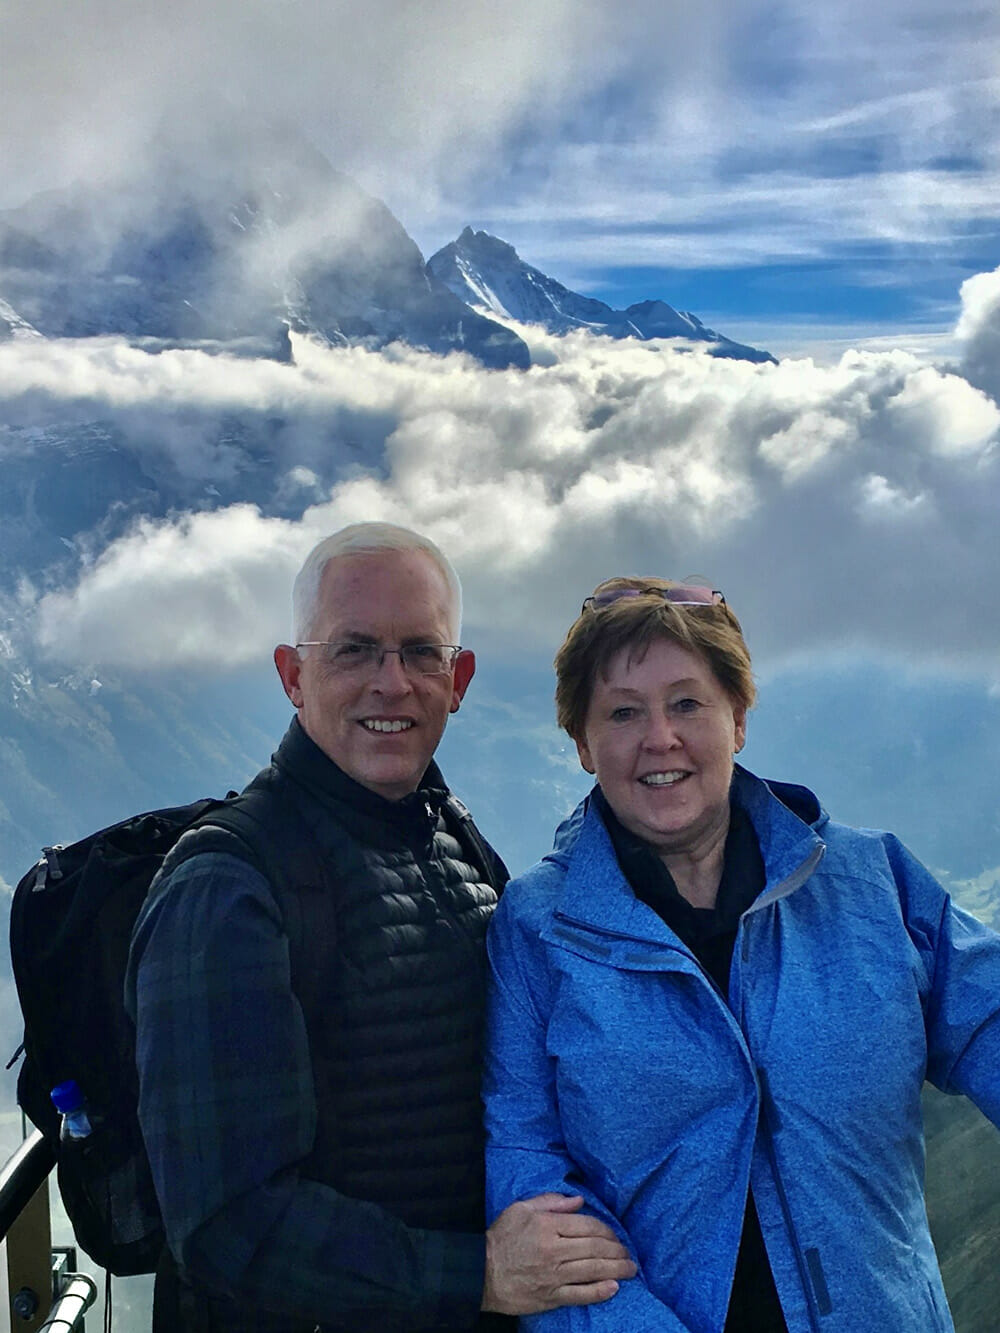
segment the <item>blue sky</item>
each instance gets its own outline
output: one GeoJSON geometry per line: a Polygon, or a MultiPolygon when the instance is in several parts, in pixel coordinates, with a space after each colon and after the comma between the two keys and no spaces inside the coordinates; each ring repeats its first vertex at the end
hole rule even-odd
{"type": "MultiPolygon", "coordinates": [[[[626,4],[605,58],[581,63],[581,75],[553,115],[510,132],[494,173],[487,172],[462,202],[466,218],[511,240],[531,263],[616,305],[656,294],[718,321],[798,327],[803,342],[833,324],[854,335],[951,329],[960,280],[995,265],[1000,243],[997,143],[1000,126],[1000,20],[992,5],[893,1],[877,7],[851,0],[820,6],[792,3],[718,4],[695,16],[688,6],[626,4]]],[[[439,227],[430,224],[423,233],[433,246],[439,227]]]]}

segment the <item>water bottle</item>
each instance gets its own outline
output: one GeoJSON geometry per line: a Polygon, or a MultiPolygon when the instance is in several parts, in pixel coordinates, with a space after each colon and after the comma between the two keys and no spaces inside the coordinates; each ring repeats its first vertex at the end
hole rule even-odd
{"type": "Polygon", "coordinates": [[[76,1080],[67,1080],[51,1090],[50,1097],[61,1118],[60,1129],[60,1139],[73,1141],[87,1138],[92,1133],[92,1125],[87,1109],[86,1100],[76,1080]]]}

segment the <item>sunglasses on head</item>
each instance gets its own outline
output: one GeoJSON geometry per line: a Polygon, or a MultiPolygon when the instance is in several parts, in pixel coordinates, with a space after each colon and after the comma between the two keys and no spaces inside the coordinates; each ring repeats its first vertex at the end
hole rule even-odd
{"type": "Polygon", "coordinates": [[[580,614],[589,610],[599,610],[622,599],[656,595],[677,606],[696,606],[725,605],[725,598],[721,591],[704,586],[686,585],[675,585],[668,587],[655,587],[645,588],[628,586],[599,590],[584,600],[580,614]]]}

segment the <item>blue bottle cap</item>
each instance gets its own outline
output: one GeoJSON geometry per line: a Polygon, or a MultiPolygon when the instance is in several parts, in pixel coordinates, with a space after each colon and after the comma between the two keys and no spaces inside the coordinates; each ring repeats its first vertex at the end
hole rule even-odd
{"type": "Polygon", "coordinates": [[[84,1098],[81,1090],[76,1080],[68,1080],[53,1088],[50,1093],[50,1097],[56,1109],[62,1114],[69,1114],[81,1108],[84,1103],[84,1098]]]}

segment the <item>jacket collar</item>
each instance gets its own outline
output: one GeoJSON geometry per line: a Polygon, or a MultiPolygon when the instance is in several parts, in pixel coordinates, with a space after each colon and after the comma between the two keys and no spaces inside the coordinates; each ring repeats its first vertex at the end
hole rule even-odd
{"type": "Polygon", "coordinates": [[[559,915],[604,931],[636,939],[672,944],[676,942],[675,936],[653,909],[636,897],[619,864],[609,835],[595,802],[589,798],[576,840],[570,852],[557,910],[559,915]]]}
{"type": "Polygon", "coordinates": [[[425,823],[429,814],[437,815],[447,800],[449,794],[444,778],[435,762],[431,761],[416,791],[397,801],[392,801],[370,790],[347,775],[305,732],[296,715],[272,757],[272,764],[294,781],[322,800],[349,807],[352,811],[405,827],[416,821],[425,823]]]}
{"type": "MultiPolygon", "coordinates": [[[[561,915],[605,931],[640,939],[674,943],[674,935],[654,911],[635,896],[619,866],[611,840],[594,801],[588,798],[572,846],[554,856],[567,867],[557,910],[561,915]]],[[[771,786],[738,765],[734,772],[732,795],[748,813],[759,841],[766,872],[766,887],[749,911],[794,891],[811,874],[823,854],[824,844],[816,829],[825,823],[827,818],[809,789],[786,787],[780,794],[789,796],[789,805],[771,790],[771,786]],[[804,815],[815,814],[814,827],[791,809],[792,799],[804,815]]]]}

